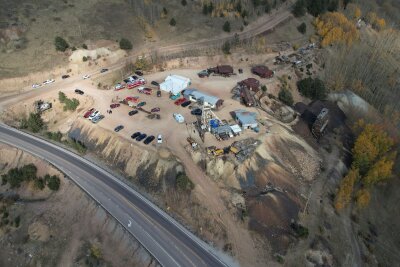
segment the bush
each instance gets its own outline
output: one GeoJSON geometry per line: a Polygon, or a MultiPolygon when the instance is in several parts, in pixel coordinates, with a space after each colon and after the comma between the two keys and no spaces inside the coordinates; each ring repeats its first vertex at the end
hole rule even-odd
{"type": "Polygon", "coordinates": [[[327,90],[323,81],[317,78],[314,79],[310,77],[308,77],[297,82],[297,86],[300,93],[302,95],[306,97],[310,98],[314,100],[318,100],[325,99],[328,93],[328,90],[327,90]]]}
{"type": "Polygon", "coordinates": [[[164,6],[162,11],[165,16],[169,13],[168,12],[166,8],[164,6]]]}
{"type": "Polygon", "coordinates": [[[39,132],[40,131],[44,128],[45,125],[43,119],[42,121],[41,114],[39,113],[30,113],[28,117],[28,119],[24,118],[21,120],[20,127],[23,129],[27,129],[32,132],[35,133],[39,132]]]}
{"type": "Polygon", "coordinates": [[[176,26],[176,20],[173,18],[172,17],[169,23],[169,25],[174,26],[176,26]]]}
{"type": "Polygon", "coordinates": [[[71,111],[75,111],[77,107],[78,107],[80,103],[79,100],[75,99],[76,98],[70,99],[62,92],[59,92],[59,101],[64,104],[64,108],[63,106],[64,111],[71,110],[71,111]]]}
{"type": "Polygon", "coordinates": [[[43,190],[45,187],[45,182],[43,178],[37,178],[36,180],[35,178],[34,184],[37,189],[43,190]]]}
{"type": "Polygon", "coordinates": [[[57,51],[59,51],[64,52],[69,46],[69,45],[66,41],[66,40],[61,37],[57,36],[55,39],[55,46],[57,51]]]}
{"type": "Polygon", "coordinates": [[[300,17],[305,15],[306,11],[306,1],[304,0],[297,0],[293,7],[293,8],[292,12],[295,17],[300,17]]]}
{"type": "Polygon", "coordinates": [[[264,9],[265,13],[270,13],[272,8],[270,3],[268,2],[270,1],[265,1],[265,5],[264,9]]]}
{"type": "Polygon", "coordinates": [[[264,93],[267,92],[267,88],[266,85],[263,85],[262,84],[261,89],[264,93]]]}
{"type": "Polygon", "coordinates": [[[54,175],[50,176],[51,175],[46,174],[44,178],[44,180],[46,183],[48,188],[53,191],[57,191],[59,189],[60,185],[60,180],[58,176],[54,175]]]}
{"type": "Polygon", "coordinates": [[[223,31],[228,32],[232,31],[231,30],[231,27],[229,21],[226,21],[223,26],[223,31]]]}
{"type": "Polygon", "coordinates": [[[84,49],[88,49],[88,46],[85,44],[83,44],[82,47],[84,49]]]}
{"type": "Polygon", "coordinates": [[[288,89],[284,89],[282,88],[279,93],[278,97],[280,101],[281,101],[285,104],[289,106],[292,106],[293,104],[293,98],[291,93],[288,89]]]}
{"type": "Polygon", "coordinates": [[[231,46],[229,41],[227,41],[223,44],[222,49],[223,53],[226,54],[230,54],[230,52],[231,46]]]}
{"type": "Polygon", "coordinates": [[[17,216],[14,220],[15,227],[18,228],[20,224],[20,216],[17,216]]]}
{"type": "Polygon", "coordinates": [[[307,26],[304,22],[300,24],[297,28],[297,29],[300,33],[305,34],[307,30],[307,26]]]}
{"type": "Polygon", "coordinates": [[[133,48],[132,44],[128,39],[124,38],[122,38],[119,42],[120,49],[127,50],[131,50],[133,48]]]}
{"type": "Polygon", "coordinates": [[[300,224],[296,223],[291,223],[291,226],[293,230],[294,230],[298,237],[303,238],[307,238],[309,234],[309,232],[308,228],[305,227],[300,224]]]}
{"type": "Polygon", "coordinates": [[[83,55],[82,61],[85,62],[88,60],[88,57],[84,56],[83,55]]]}
{"type": "Polygon", "coordinates": [[[46,132],[46,134],[47,138],[55,141],[60,142],[63,136],[61,132],[59,131],[55,132],[46,132]]]}
{"type": "Polygon", "coordinates": [[[87,150],[87,149],[83,142],[80,141],[75,139],[71,139],[65,143],[74,149],[79,153],[81,154],[85,154],[87,150]]]}
{"type": "Polygon", "coordinates": [[[177,189],[186,191],[190,191],[195,188],[193,183],[185,173],[178,173],[176,177],[176,185],[177,189]]]}
{"type": "Polygon", "coordinates": [[[187,1],[186,0],[182,0],[181,3],[184,7],[185,6],[187,5],[187,1]]]}
{"type": "Polygon", "coordinates": [[[2,175],[2,185],[9,183],[11,188],[15,188],[20,187],[21,183],[25,181],[35,180],[36,178],[37,169],[35,165],[33,164],[29,164],[19,168],[14,168],[9,170],[7,174],[2,175]]]}

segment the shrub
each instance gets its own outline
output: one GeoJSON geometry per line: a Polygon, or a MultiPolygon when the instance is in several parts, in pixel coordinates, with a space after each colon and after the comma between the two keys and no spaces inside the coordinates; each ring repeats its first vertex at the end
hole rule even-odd
{"type": "Polygon", "coordinates": [[[222,49],[223,53],[226,54],[230,54],[230,52],[231,46],[229,41],[227,41],[223,44],[222,49]]]}
{"type": "Polygon", "coordinates": [[[271,3],[270,5],[269,1],[265,1],[265,4],[264,9],[265,13],[270,13],[272,8],[271,7],[271,3]]]}
{"type": "Polygon", "coordinates": [[[126,38],[122,38],[119,43],[120,49],[127,50],[131,50],[133,47],[131,42],[127,39],[126,38]]]}
{"type": "Polygon", "coordinates": [[[84,49],[88,49],[88,46],[85,44],[83,44],[82,47],[84,49]]]}
{"type": "Polygon", "coordinates": [[[306,4],[305,0],[297,0],[293,7],[293,8],[292,12],[295,17],[300,17],[305,15],[306,11],[306,4]]]}
{"type": "Polygon", "coordinates": [[[43,178],[37,178],[36,180],[35,178],[34,184],[37,189],[43,190],[45,187],[45,182],[43,178]]]}
{"type": "Polygon", "coordinates": [[[176,177],[176,185],[177,189],[186,191],[190,191],[195,188],[193,183],[185,173],[178,173],[176,177]]]}
{"type": "Polygon", "coordinates": [[[63,136],[61,132],[59,131],[55,132],[46,132],[46,134],[47,138],[55,141],[60,142],[63,136]]]}
{"type": "Polygon", "coordinates": [[[20,216],[17,216],[14,220],[15,227],[18,228],[20,224],[20,216]]]}
{"type": "Polygon", "coordinates": [[[176,20],[173,18],[172,17],[169,23],[169,25],[174,26],[176,26],[176,20]]]}
{"type": "Polygon", "coordinates": [[[297,29],[300,33],[305,34],[307,30],[307,26],[304,22],[300,24],[297,28],[297,29]]]}
{"type": "Polygon", "coordinates": [[[280,101],[281,101],[285,104],[289,106],[292,106],[293,104],[293,98],[291,93],[288,89],[284,89],[282,88],[279,93],[278,97],[280,101]]]}
{"type": "Polygon", "coordinates": [[[267,88],[266,85],[263,85],[262,84],[261,89],[264,93],[267,92],[267,88]]]}
{"type": "Polygon", "coordinates": [[[232,31],[231,30],[231,27],[229,21],[226,21],[223,26],[223,31],[228,32],[232,31]]]}
{"type": "Polygon", "coordinates": [[[33,164],[29,164],[19,168],[14,168],[9,170],[6,174],[2,175],[2,185],[9,183],[11,188],[13,188],[20,187],[21,183],[25,181],[34,180],[36,179],[37,167],[33,164]]]}
{"type": "Polygon", "coordinates": [[[83,55],[82,61],[85,62],[88,60],[88,57],[84,56],[83,55]]]}
{"type": "Polygon", "coordinates": [[[294,230],[298,237],[303,238],[307,238],[309,234],[309,232],[308,228],[305,227],[300,224],[296,223],[291,223],[291,226],[293,230],[294,230]]]}
{"type": "Polygon", "coordinates": [[[28,117],[28,119],[22,119],[21,124],[21,128],[25,128],[34,133],[36,133],[40,131],[44,128],[45,125],[44,122],[41,117],[40,113],[30,113],[28,117]]]}
{"type": "Polygon", "coordinates": [[[57,36],[55,39],[55,46],[57,51],[59,51],[64,52],[69,46],[69,45],[66,41],[66,40],[61,37],[57,36]]]}
{"type": "Polygon", "coordinates": [[[64,111],[71,110],[71,111],[75,111],[77,107],[78,107],[80,103],[78,99],[72,98],[74,99],[69,99],[63,92],[59,92],[59,101],[64,104],[64,108],[63,106],[64,111]]]}
{"type": "Polygon", "coordinates": [[[44,179],[49,189],[53,191],[57,191],[59,189],[60,185],[60,180],[58,176],[54,175],[51,176],[47,174],[48,175],[45,175],[44,179]]]}
{"type": "Polygon", "coordinates": [[[80,141],[75,139],[71,139],[65,143],[74,149],[79,153],[81,154],[85,154],[87,149],[83,142],[80,141]]]}
{"type": "Polygon", "coordinates": [[[185,6],[187,5],[187,1],[186,0],[182,0],[181,3],[184,7],[185,6]]]}
{"type": "Polygon", "coordinates": [[[164,7],[163,8],[162,13],[166,16],[168,13],[167,9],[164,7]]]}
{"type": "Polygon", "coordinates": [[[304,96],[312,99],[315,100],[319,99],[319,100],[327,98],[326,97],[328,92],[323,81],[317,78],[314,79],[310,77],[308,77],[297,82],[297,86],[300,93],[300,94],[304,96]]]}

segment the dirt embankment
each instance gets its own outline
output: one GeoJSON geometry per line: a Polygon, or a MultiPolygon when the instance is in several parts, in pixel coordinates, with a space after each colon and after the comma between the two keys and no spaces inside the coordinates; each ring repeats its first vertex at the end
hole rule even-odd
{"type": "Polygon", "coordinates": [[[24,182],[20,188],[12,189],[7,185],[0,186],[0,206],[2,210],[3,217],[0,227],[0,266],[138,266],[157,266],[157,264],[132,236],[126,233],[122,227],[71,181],[67,179],[56,169],[45,162],[15,148],[0,144],[0,174],[4,174],[12,168],[19,167],[32,163],[38,168],[37,176],[48,174],[60,176],[61,182],[60,189],[54,192],[47,189],[41,191],[35,188],[32,182],[24,182]]]}
{"type": "Polygon", "coordinates": [[[200,155],[200,151],[191,153],[193,160],[206,171],[209,176],[219,183],[220,187],[229,189],[230,194],[228,198],[232,204],[240,209],[244,205],[248,215],[247,227],[263,236],[258,240],[266,240],[266,245],[273,252],[285,254],[290,244],[296,239],[293,230],[290,225],[292,221],[299,221],[299,215],[303,210],[310,185],[319,173],[321,164],[318,153],[303,140],[295,135],[290,129],[278,124],[274,124],[268,133],[259,137],[261,143],[250,158],[239,164],[230,156],[212,159],[200,155]]]}
{"type": "Polygon", "coordinates": [[[195,233],[205,240],[213,242],[217,247],[222,248],[225,244],[227,235],[223,225],[202,203],[195,194],[177,188],[176,183],[177,174],[184,172],[184,167],[176,157],[166,148],[156,148],[152,145],[144,147],[138,144],[134,145],[126,139],[117,136],[107,130],[97,127],[88,121],[79,118],[72,126],[69,132],[69,136],[84,143],[89,152],[93,153],[110,167],[114,170],[119,172],[129,179],[129,182],[151,195],[158,205],[168,211],[175,217],[176,217],[195,233]]]}

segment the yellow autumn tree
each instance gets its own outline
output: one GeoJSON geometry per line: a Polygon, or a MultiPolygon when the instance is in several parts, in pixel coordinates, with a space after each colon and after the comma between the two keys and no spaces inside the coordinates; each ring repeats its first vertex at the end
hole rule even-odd
{"type": "Polygon", "coordinates": [[[359,178],[359,170],[355,168],[352,168],[348,173],[342,180],[340,184],[339,190],[336,196],[334,205],[336,210],[339,211],[346,207],[350,202],[352,198],[353,189],[356,182],[359,178]]]}
{"type": "Polygon", "coordinates": [[[367,189],[363,188],[363,189],[358,190],[356,194],[356,201],[357,205],[359,208],[363,208],[367,206],[368,206],[369,203],[371,198],[369,191],[367,189]]]}
{"type": "Polygon", "coordinates": [[[366,175],[362,180],[365,185],[369,186],[379,182],[385,181],[391,177],[394,164],[393,160],[386,157],[383,157],[383,158],[377,161],[370,169],[366,175]]]}
{"type": "Polygon", "coordinates": [[[336,12],[328,12],[315,19],[314,23],[318,34],[321,38],[321,46],[325,47],[326,46],[334,44],[342,44],[351,45],[355,40],[359,39],[359,33],[353,22],[347,19],[342,13],[336,12]]]}

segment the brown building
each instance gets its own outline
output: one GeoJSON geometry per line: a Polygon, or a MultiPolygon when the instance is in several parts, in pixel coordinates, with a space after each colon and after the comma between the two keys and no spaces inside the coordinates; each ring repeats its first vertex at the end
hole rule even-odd
{"type": "Polygon", "coordinates": [[[259,91],[260,87],[260,83],[257,79],[253,78],[248,78],[238,83],[241,87],[245,87],[250,90],[256,93],[259,91]]]}
{"type": "Polygon", "coordinates": [[[246,106],[250,107],[255,105],[254,97],[248,88],[244,87],[242,87],[241,90],[241,97],[243,102],[246,106]]]}
{"type": "Polygon", "coordinates": [[[269,67],[264,66],[260,65],[262,66],[256,66],[251,69],[251,72],[256,75],[257,75],[262,78],[272,78],[274,75],[273,71],[268,68],[269,67]]]}

